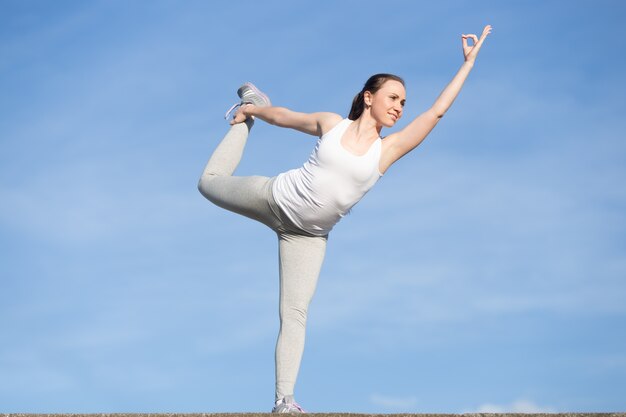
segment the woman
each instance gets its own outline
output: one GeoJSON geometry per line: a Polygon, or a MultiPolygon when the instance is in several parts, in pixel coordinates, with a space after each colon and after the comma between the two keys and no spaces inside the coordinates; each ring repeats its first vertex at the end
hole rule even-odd
{"type": "Polygon", "coordinates": [[[479,50],[492,27],[487,25],[479,40],[476,35],[462,35],[464,64],[430,109],[420,115],[400,131],[381,138],[380,133],[383,127],[391,127],[402,117],[406,94],[403,79],[391,74],[378,74],[371,77],[354,99],[348,119],[333,113],[298,113],[285,108],[271,106],[269,98],[248,82],[237,91],[242,100],[227,112],[239,107],[231,122],[231,128],[212,155],[200,179],[198,188],[205,197],[217,205],[264,223],[276,232],[279,240],[280,306],[280,329],[275,353],[276,389],[274,412],[304,412],[292,397],[304,346],[307,309],[313,295],[324,256],[327,238],[331,229],[363,196],[391,165],[420,144],[439,121],[454,101],[473,66],[479,50]],[[236,177],[232,175],[240,160],[255,117],[276,126],[292,128],[321,138],[308,161],[301,167],[271,178],[257,176],[236,177]],[[473,46],[468,45],[467,38],[473,39],[473,46]]]}

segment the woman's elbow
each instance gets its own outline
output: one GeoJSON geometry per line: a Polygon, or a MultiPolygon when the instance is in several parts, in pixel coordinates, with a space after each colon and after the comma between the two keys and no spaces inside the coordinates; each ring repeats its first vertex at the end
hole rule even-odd
{"type": "Polygon", "coordinates": [[[443,117],[446,112],[446,109],[437,107],[436,105],[429,110],[429,114],[434,120],[438,121],[443,117]]]}
{"type": "Polygon", "coordinates": [[[269,124],[281,127],[288,127],[289,122],[288,111],[284,108],[276,108],[271,118],[267,121],[269,124]]]}

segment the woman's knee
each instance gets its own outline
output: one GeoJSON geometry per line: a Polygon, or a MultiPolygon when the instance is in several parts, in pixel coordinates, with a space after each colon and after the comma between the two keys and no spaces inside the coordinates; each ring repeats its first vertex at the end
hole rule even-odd
{"type": "Polygon", "coordinates": [[[304,328],[306,325],[308,311],[307,307],[301,306],[297,306],[294,305],[290,306],[285,306],[281,308],[280,313],[280,317],[282,325],[289,324],[296,324],[304,328]]]}
{"type": "Polygon", "coordinates": [[[200,193],[206,198],[210,199],[211,193],[211,184],[214,179],[218,177],[218,174],[207,173],[203,173],[198,182],[197,187],[200,193]]]}

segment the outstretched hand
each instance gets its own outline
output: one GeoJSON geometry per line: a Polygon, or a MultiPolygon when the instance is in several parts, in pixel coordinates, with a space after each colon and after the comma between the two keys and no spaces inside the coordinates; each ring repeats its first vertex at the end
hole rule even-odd
{"type": "Polygon", "coordinates": [[[463,52],[464,56],[466,62],[474,62],[481,47],[488,34],[490,34],[492,29],[491,25],[486,25],[480,38],[480,39],[474,34],[462,35],[463,52]],[[473,39],[473,46],[468,46],[468,38],[473,39]]]}

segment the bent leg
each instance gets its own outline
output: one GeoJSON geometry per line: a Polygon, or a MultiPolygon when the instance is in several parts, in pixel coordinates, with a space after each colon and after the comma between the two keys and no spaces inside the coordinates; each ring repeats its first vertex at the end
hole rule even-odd
{"type": "Polygon", "coordinates": [[[291,233],[279,233],[280,292],[279,310],[280,318],[280,329],[276,347],[276,400],[293,395],[296,380],[304,348],[306,323],[308,306],[314,294],[325,252],[327,237],[310,236],[291,233]]]}
{"type": "Polygon", "coordinates": [[[199,183],[199,189],[203,182],[214,176],[231,176],[237,167],[242,157],[249,133],[254,123],[253,119],[248,119],[243,123],[239,123],[232,126],[211,156],[204,170],[199,183]]]}
{"type": "Polygon", "coordinates": [[[278,221],[270,206],[269,200],[271,196],[271,178],[260,176],[238,177],[232,176],[241,159],[253,121],[249,119],[242,123],[233,125],[211,156],[203,172],[198,184],[198,189],[203,196],[218,206],[261,222],[272,228],[276,227],[278,221]]]}

